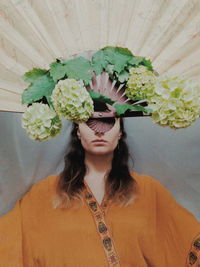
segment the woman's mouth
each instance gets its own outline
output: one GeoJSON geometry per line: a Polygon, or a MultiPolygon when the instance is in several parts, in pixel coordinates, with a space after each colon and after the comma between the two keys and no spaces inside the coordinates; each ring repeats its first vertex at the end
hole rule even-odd
{"type": "Polygon", "coordinates": [[[97,140],[93,140],[92,142],[104,143],[108,142],[102,139],[95,139],[97,140]]]}

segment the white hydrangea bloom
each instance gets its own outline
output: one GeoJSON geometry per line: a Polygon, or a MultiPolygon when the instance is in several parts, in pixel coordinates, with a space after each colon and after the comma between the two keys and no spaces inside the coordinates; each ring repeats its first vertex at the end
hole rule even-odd
{"type": "Polygon", "coordinates": [[[140,100],[145,99],[147,98],[150,93],[151,95],[153,88],[154,90],[154,85],[156,78],[155,74],[146,67],[146,66],[141,65],[138,67],[134,68],[134,67],[129,69],[129,74],[130,72],[129,78],[127,82],[127,87],[125,91],[125,92],[127,96],[128,97],[133,100],[140,100]]]}
{"type": "Polygon", "coordinates": [[[148,108],[153,109],[152,115],[152,119],[157,123],[162,126],[169,126],[174,129],[180,128],[184,128],[190,126],[200,115],[200,86],[194,81],[190,79],[186,79],[179,77],[175,76],[169,77],[168,75],[164,75],[157,78],[156,80],[154,92],[148,99],[148,108]]]}
{"type": "Polygon", "coordinates": [[[66,79],[64,80],[60,80],[55,87],[52,93],[51,98],[53,104],[56,111],[60,116],[77,123],[80,122],[87,121],[94,111],[94,108],[93,101],[84,85],[83,85],[82,81],[78,81],[74,79],[66,79]]]}
{"type": "Polygon", "coordinates": [[[31,139],[39,141],[43,141],[53,137],[60,133],[62,127],[62,123],[55,111],[48,106],[47,104],[37,103],[33,103],[32,105],[27,108],[22,117],[22,127],[26,130],[28,134],[31,139]]]}

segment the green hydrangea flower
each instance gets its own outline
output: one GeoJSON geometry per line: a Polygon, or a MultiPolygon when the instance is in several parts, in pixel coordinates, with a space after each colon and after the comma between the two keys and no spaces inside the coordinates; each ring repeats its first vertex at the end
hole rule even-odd
{"type": "Polygon", "coordinates": [[[148,98],[149,94],[151,95],[152,92],[154,88],[154,85],[156,78],[155,74],[146,67],[146,66],[141,65],[138,67],[129,69],[129,78],[127,82],[127,86],[125,92],[127,96],[128,97],[133,100],[142,100],[148,98]]]}
{"type": "Polygon", "coordinates": [[[73,121],[77,123],[80,122],[87,121],[94,111],[94,108],[93,101],[89,94],[87,90],[84,86],[82,81],[78,81],[74,79],[66,79],[64,80],[60,80],[55,87],[52,93],[51,98],[54,107],[58,115],[67,119],[73,121]]]}
{"type": "Polygon", "coordinates": [[[33,103],[32,105],[27,108],[22,117],[22,127],[26,130],[28,134],[31,139],[39,141],[43,141],[53,137],[60,133],[62,127],[62,123],[55,111],[48,106],[47,104],[37,103],[33,103]]]}
{"type": "Polygon", "coordinates": [[[169,126],[173,129],[189,127],[200,115],[200,86],[194,81],[190,79],[185,79],[180,77],[174,76],[170,77],[166,75],[158,77],[156,81],[155,86],[154,92],[148,100],[148,108],[151,108],[153,110],[152,115],[152,119],[157,123],[162,126],[169,126]]]}

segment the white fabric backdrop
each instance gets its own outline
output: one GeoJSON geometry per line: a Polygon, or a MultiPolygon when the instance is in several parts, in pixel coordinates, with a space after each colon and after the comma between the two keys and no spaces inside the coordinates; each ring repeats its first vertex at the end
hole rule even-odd
{"type": "MultiPolygon", "coordinates": [[[[177,201],[193,213],[200,222],[200,119],[188,128],[175,130],[154,124],[151,118],[147,117],[137,118],[124,118],[127,140],[131,154],[134,159],[134,168],[130,159],[130,165],[131,169],[139,173],[147,174],[152,176],[163,184],[172,194],[177,201]]],[[[63,119],[63,126],[62,133],[55,138],[42,142],[32,141],[21,127],[21,113],[4,112],[0,112],[0,197],[0,215],[7,213],[14,205],[17,200],[24,195],[33,184],[49,175],[59,173],[62,169],[64,165],[63,159],[68,144],[71,128],[71,122],[63,119]]]]}

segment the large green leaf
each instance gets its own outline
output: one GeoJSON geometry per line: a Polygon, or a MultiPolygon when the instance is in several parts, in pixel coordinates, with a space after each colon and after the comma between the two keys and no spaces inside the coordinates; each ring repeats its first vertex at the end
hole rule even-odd
{"type": "Polygon", "coordinates": [[[94,70],[96,74],[97,75],[98,75],[105,69],[108,62],[106,60],[104,56],[104,52],[102,50],[98,50],[100,51],[95,52],[92,57],[91,63],[93,71],[94,70]]]}
{"type": "Polygon", "coordinates": [[[64,66],[62,63],[58,62],[54,62],[50,64],[50,74],[55,82],[57,83],[57,81],[63,78],[66,74],[65,64],[64,66]]]}
{"type": "Polygon", "coordinates": [[[142,62],[143,61],[143,57],[137,56],[133,56],[129,61],[128,63],[131,65],[135,65],[136,66],[142,62]]]}
{"type": "Polygon", "coordinates": [[[92,67],[91,66],[90,61],[83,57],[79,57],[77,58],[71,59],[67,61],[63,64],[59,62],[55,62],[51,64],[51,66],[50,73],[54,81],[58,82],[57,81],[65,76],[68,78],[72,78],[78,80],[83,80],[85,86],[88,85],[92,78],[91,71],[92,67]]]}
{"type": "Polygon", "coordinates": [[[108,97],[104,95],[98,93],[94,91],[90,90],[91,91],[88,91],[92,99],[99,102],[107,103],[111,105],[114,103],[115,103],[115,101],[108,97]]]}
{"type": "Polygon", "coordinates": [[[142,111],[146,113],[151,113],[151,110],[143,107],[139,105],[133,106],[132,106],[128,104],[116,104],[118,103],[114,104],[114,106],[118,115],[124,114],[127,110],[142,111]]]}
{"type": "Polygon", "coordinates": [[[133,55],[131,51],[126,48],[118,47],[109,46],[105,47],[93,54],[92,61],[92,67],[96,74],[96,75],[100,74],[103,70],[106,70],[112,76],[115,70],[118,74],[119,73],[124,70],[124,68],[127,64],[133,57],[133,55]]]}
{"type": "Polygon", "coordinates": [[[133,56],[132,52],[128,49],[126,48],[114,46],[108,46],[104,47],[100,50],[107,51],[112,50],[113,52],[113,50],[118,53],[128,56],[133,56]]]}
{"type": "Polygon", "coordinates": [[[52,106],[52,104],[50,100],[50,97],[55,86],[55,83],[47,70],[45,73],[44,71],[40,71],[40,69],[33,69],[33,70],[29,72],[24,74],[24,76],[25,80],[31,82],[31,83],[28,88],[23,91],[22,96],[22,104],[32,104],[32,103],[41,99],[45,96],[50,106],[52,106]]]}
{"type": "Polygon", "coordinates": [[[68,78],[73,78],[77,80],[83,80],[85,86],[88,85],[92,78],[92,76],[90,72],[91,70],[91,66],[90,61],[89,61],[83,57],[77,57],[79,58],[72,59],[67,61],[65,65],[66,67],[66,74],[68,78]]]}
{"type": "Polygon", "coordinates": [[[49,71],[45,69],[35,68],[33,68],[33,69],[25,73],[24,74],[22,77],[22,79],[26,82],[30,83],[33,82],[38,78],[43,76],[44,75],[49,71]]]}
{"type": "Polygon", "coordinates": [[[147,59],[143,57],[137,56],[135,56],[131,59],[130,59],[128,67],[130,69],[132,67],[137,67],[139,65],[143,65],[147,67],[148,67],[148,68],[150,71],[154,71],[152,65],[152,63],[150,59],[147,59]]]}
{"type": "Polygon", "coordinates": [[[114,66],[113,70],[119,73],[126,67],[128,63],[131,59],[133,56],[133,55],[130,50],[129,50],[126,48],[116,47],[108,46],[104,48],[103,47],[104,56],[107,62],[108,62],[114,66]]]}

